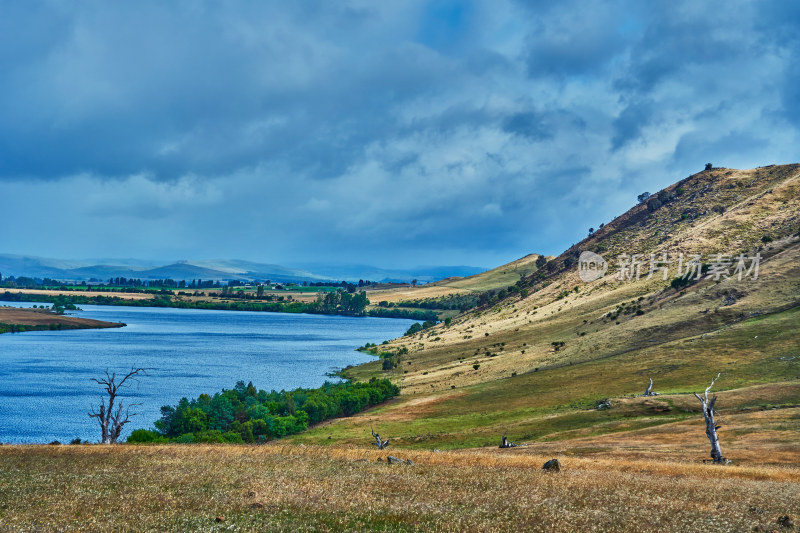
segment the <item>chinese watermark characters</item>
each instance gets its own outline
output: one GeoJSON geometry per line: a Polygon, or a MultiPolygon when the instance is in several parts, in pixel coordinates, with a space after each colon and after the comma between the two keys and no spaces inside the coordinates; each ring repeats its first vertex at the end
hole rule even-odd
{"type": "MultiPolygon", "coordinates": [[[[733,278],[739,281],[746,279],[758,280],[761,257],[759,252],[751,257],[741,253],[737,256],[730,254],[711,254],[704,260],[703,254],[683,254],[671,255],[666,252],[646,254],[622,254],[617,257],[617,270],[612,278],[618,281],[649,280],[657,276],[666,281],[671,275],[688,280],[712,279],[716,281],[733,278]]],[[[583,251],[577,264],[581,281],[588,282],[604,277],[610,265],[602,256],[593,252],[583,251]]]]}

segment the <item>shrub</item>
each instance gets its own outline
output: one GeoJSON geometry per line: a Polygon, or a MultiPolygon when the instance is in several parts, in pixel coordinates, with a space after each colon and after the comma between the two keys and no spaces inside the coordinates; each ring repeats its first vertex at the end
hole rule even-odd
{"type": "Polygon", "coordinates": [[[223,441],[227,443],[236,444],[243,444],[244,442],[241,434],[231,431],[222,434],[223,441]]]}
{"type": "Polygon", "coordinates": [[[687,286],[691,284],[693,280],[683,277],[675,277],[670,283],[671,288],[676,290],[680,290],[687,286]]]}
{"type": "Polygon", "coordinates": [[[655,211],[663,205],[661,201],[656,197],[654,198],[650,198],[646,203],[647,207],[650,212],[654,212],[655,211]]]}
{"type": "Polygon", "coordinates": [[[417,333],[423,329],[421,324],[419,323],[415,323],[410,326],[408,330],[406,331],[405,336],[409,336],[414,334],[417,333]]]}
{"type": "Polygon", "coordinates": [[[162,443],[169,442],[169,440],[159,433],[155,431],[143,429],[138,429],[133,431],[127,439],[127,443],[137,443],[141,444],[148,443],[162,443]]]}

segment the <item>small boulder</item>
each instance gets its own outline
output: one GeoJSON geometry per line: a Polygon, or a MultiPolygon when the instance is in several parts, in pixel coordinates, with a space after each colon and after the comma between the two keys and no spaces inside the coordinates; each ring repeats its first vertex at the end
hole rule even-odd
{"type": "Polygon", "coordinates": [[[414,462],[410,459],[406,459],[405,463],[409,465],[414,465],[414,462]]]}
{"type": "Polygon", "coordinates": [[[387,456],[387,458],[388,464],[403,463],[405,462],[401,459],[391,455],[387,456]]]}
{"type": "Polygon", "coordinates": [[[777,523],[782,527],[787,528],[792,528],[794,527],[794,523],[792,519],[789,515],[783,515],[777,519],[777,523]]]}
{"type": "Polygon", "coordinates": [[[543,464],[542,469],[546,471],[553,472],[560,472],[560,464],[558,459],[552,459],[543,464]]]}

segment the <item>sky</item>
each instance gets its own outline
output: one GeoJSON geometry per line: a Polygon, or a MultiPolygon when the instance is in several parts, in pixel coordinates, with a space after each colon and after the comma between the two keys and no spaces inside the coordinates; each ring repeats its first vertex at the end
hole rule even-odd
{"type": "Polygon", "coordinates": [[[0,0],[0,252],[58,258],[237,259],[292,265],[307,263],[370,264],[378,266],[457,265],[492,267],[532,253],[557,254],[635,204],[638,193],[655,191],[702,169],[706,163],[739,169],[800,161],[800,3],[784,1],[476,1],[188,1],[84,2],[0,0]]]}

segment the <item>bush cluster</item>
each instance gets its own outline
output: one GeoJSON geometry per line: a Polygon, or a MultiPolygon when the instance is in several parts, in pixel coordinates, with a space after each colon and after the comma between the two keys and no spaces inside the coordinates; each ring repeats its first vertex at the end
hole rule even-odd
{"type": "Polygon", "coordinates": [[[162,418],[155,422],[156,431],[142,429],[134,431],[126,441],[134,443],[167,442],[190,443],[256,443],[301,432],[309,426],[328,419],[352,415],[372,406],[383,402],[399,394],[399,388],[388,380],[374,378],[367,383],[326,383],[318,389],[298,389],[291,391],[269,392],[258,390],[250,383],[238,382],[232,390],[224,390],[211,396],[205,393],[192,400],[183,397],[176,406],[165,406],[161,408],[162,418]]]}

